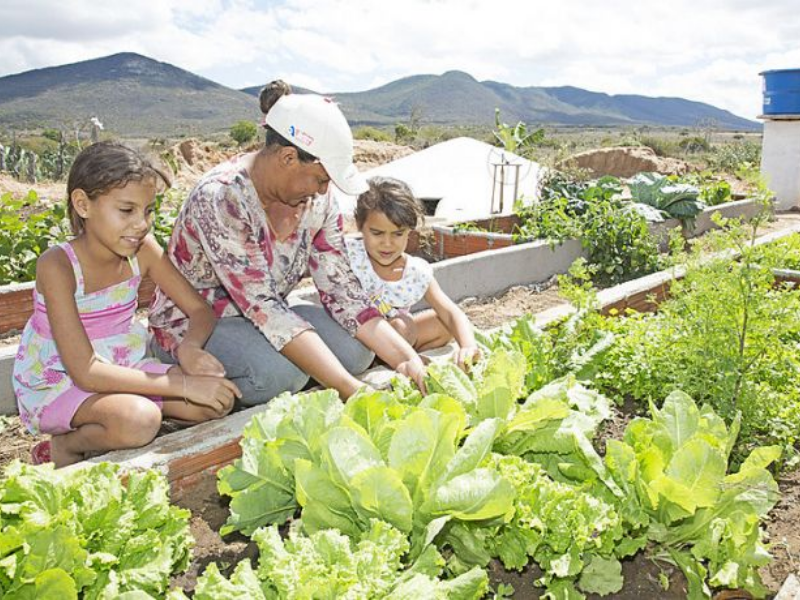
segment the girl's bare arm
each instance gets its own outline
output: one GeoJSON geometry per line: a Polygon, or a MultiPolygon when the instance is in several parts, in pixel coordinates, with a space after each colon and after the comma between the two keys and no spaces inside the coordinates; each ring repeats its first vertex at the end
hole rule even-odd
{"type": "Polygon", "coordinates": [[[52,248],[41,256],[37,264],[37,288],[44,297],[51,331],[62,362],[69,376],[78,387],[88,392],[101,393],[125,393],[169,397],[183,397],[185,393],[190,400],[202,404],[213,404],[215,395],[222,394],[240,396],[238,388],[231,382],[218,378],[184,376],[179,368],[164,374],[146,373],[140,370],[112,364],[96,354],[81,322],[74,298],[76,283],[71,265],[65,253],[57,248],[52,248]]]}
{"type": "Polygon", "coordinates": [[[459,346],[456,361],[463,369],[467,361],[474,360],[479,354],[478,348],[474,335],[473,328],[467,317],[457,304],[445,294],[436,280],[432,279],[425,295],[425,299],[448,330],[459,346]]]}

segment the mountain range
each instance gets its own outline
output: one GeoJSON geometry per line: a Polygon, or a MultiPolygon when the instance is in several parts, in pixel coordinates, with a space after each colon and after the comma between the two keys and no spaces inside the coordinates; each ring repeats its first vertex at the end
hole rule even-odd
{"type": "MultiPolygon", "coordinates": [[[[74,128],[95,115],[112,132],[125,137],[166,137],[209,134],[226,130],[238,120],[257,120],[260,116],[256,98],[260,88],[231,89],[182,69],[134,53],[122,53],[77,63],[33,70],[0,78],[0,129],[13,130],[47,127],[74,128]]],[[[478,81],[465,72],[450,71],[440,75],[419,75],[403,78],[374,89],[358,92],[323,92],[335,97],[352,125],[391,125],[408,121],[413,111],[423,124],[452,125],[493,125],[495,107],[505,122],[524,121],[530,125],[603,126],[655,126],[688,127],[711,123],[722,129],[739,130],[759,130],[761,125],[710,105],[678,98],[654,98],[638,95],[609,95],[571,87],[518,87],[494,81],[478,81]]]]}

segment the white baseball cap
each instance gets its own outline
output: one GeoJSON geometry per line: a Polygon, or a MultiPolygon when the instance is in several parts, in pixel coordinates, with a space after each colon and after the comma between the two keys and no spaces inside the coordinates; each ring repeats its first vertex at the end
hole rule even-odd
{"type": "Polygon", "coordinates": [[[369,190],[365,179],[358,171],[353,163],[353,140],[350,127],[338,106],[332,99],[312,94],[289,94],[278,99],[265,116],[264,123],[297,147],[307,152],[318,159],[335,185],[346,194],[357,195],[369,190]]]}

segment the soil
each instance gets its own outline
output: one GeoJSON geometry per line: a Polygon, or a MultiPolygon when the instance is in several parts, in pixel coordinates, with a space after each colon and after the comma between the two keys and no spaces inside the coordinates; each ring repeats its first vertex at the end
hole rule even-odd
{"type": "MultiPolygon", "coordinates": [[[[657,598],[661,600],[684,600],[687,595],[686,581],[679,569],[662,561],[657,562],[648,558],[643,551],[633,558],[622,561],[622,574],[625,582],[623,590],[616,594],[601,597],[605,599],[626,600],[640,600],[657,598]],[[666,578],[667,585],[666,589],[660,580],[666,578]]],[[[487,567],[491,585],[495,590],[498,584],[510,585],[514,588],[513,599],[518,600],[537,600],[545,590],[535,585],[534,581],[541,576],[541,571],[534,565],[528,566],[521,572],[506,571],[498,560],[492,560],[487,567]]],[[[600,600],[600,596],[591,593],[586,597],[590,600],[600,600]]]]}
{"type": "Polygon", "coordinates": [[[558,295],[558,287],[554,277],[546,282],[523,286],[514,286],[498,297],[480,298],[469,298],[462,300],[459,304],[473,325],[480,329],[489,329],[527,314],[539,313],[556,306],[568,303],[558,295]]]}
{"type": "Polygon", "coordinates": [[[778,503],[772,511],[766,524],[767,536],[774,559],[771,564],[760,570],[765,585],[771,590],[777,591],[790,574],[800,575],[800,470],[796,470],[790,473],[781,475],[778,480],[781,495],[778,503]]]}
{"type": "Polygon", "coordinates": [[[188,592],[193,591],[198,577],[211,562],[215,562],[226,577],[237,563],[249,558],[255,567],[257,563],[258,551],[256,544],[238,532],[222,538],[218,532],[228,518],[228,502],[220,497],[216,489],[216,474],[210,473],[193,486],[190,493],[176,493],[172,500],[177,504],[192,511],[190,530],[196,541],[192,562],[186,572],[172,579],[170,587],[177,586],[188,592]]]}
{"type": "Polygon", "coordinates": [[[8,463],[16,459],[19,459],[24,462],[30,462],[30,453],[33,446],[39,439],[31,435],[16,415],[10,415],[8,416],[0,416],[0,469],[8,463]]]}
{"type": "Polygon", "coordinates": [[[66,182],[40,182],[32,184],[14,179],[9,173],[0,173],[0,195],[7,193],[11,193],[13,197],[24,197],[32,188],[36,191],[40,200],[50,203],[64,200],[66,192],[66,182]]]}

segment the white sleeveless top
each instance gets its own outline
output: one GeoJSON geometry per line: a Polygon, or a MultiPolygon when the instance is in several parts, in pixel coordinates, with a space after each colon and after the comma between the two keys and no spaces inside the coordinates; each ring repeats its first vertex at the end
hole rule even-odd
{"type": "Polygon", "coordinates": [[[408,313],[413,305],[422,300],[433,278],[433,270],[430,264],[423,259],[405,254],[406,263],[402,276],[398,281],[385,281],[374,271],[362,239],[349,236],[345,240],[351,266],[354,272],[373,303],[381,313],[390,318],[396,317],[400,313],[408,313]]]}

